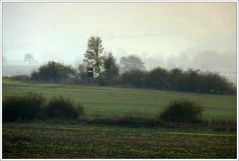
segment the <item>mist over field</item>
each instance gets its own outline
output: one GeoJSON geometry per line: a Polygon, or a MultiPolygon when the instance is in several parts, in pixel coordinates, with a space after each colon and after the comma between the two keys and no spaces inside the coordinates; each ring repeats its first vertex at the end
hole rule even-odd
{"type": "Polygon", "coordinates": [[[3,6],[3,55],[4,62],[3,69],[3,75],[10,75],[15,74],[13,70],[28,74],[31,68],[21,67],[18,69],[19,65],[29,65],[24,60],[24,54],[31,53],[36,61],[30,65],[37,66],[46,63],[50,60],[58,61],[67,64],[77,65],[82,62],[87,45],[87,39],[92,35],[98,35],[103,39],[104,51],[111,51],[116,58],[118,63],[122,56],[135,55],[139,56],[145,64],[146,71],[158,66],[170,69],[177,67],[187,70],[189,68],[207,71],[217,72],[236,84],[236,3],[224,3],[199,3],[195,5],[191,3],[182,4],[156,3],[145,4],[141,3],[135,4],[119,4],[115,3],[111,4],[104,3],[100,5],[96,4],[83,3],[69,4],[59,4],[53,3],[43,4],[5,3],[3,6]]]}
{"type": "MultiPolygon", "coordinates": [[[[193,69],[199,69],[202,71],[207,71],[216,72],[220,75],[225,77],[226,78],[235,85],[236,85],[236,55],[229,52],[219,53],[215,51],[205,51],[197,53],[193,52],[195,51],[186,50],[176,56],[172,56],[167,59],[156,58],[154,57],[150,57],[144,56],[146,57],[141,57],[144,63],[146,70],[150,70],[156,67],[163,67],[168,69],[179,68],[184,69],[182,70],[193,69]]],[[[33,71],[38,69],[41,64],[36,62],[36,63],[30,65],[26,64],[23,60],[16,61],[12,60],[13,61],[3,64],[3,76],[21,75],[22,74],[30,75],[33,71]],[[16,65],[19,64],[21,65],[16,65]]],[[[78,59],[73,63],[70,65],[75,66],[79,64],[80,60],[78,59]]],[[[118,57],[119,61],[120,57],[118,57]]]]}
{"type": "Polygon", "coordinates": [[[3,23],[2,86],[2,158],[7,159],[25,158],[38,159],[94,159],[99,158],[109,159],[136,158],[175,159],[179,158],[192,159],[238,159],[237,148],[237,89],[236,85],[237,69],[237,2],[209,3],[173,3],[80,3],[71,2],[57,3],[16,3],[2,2],[3,23]]]}

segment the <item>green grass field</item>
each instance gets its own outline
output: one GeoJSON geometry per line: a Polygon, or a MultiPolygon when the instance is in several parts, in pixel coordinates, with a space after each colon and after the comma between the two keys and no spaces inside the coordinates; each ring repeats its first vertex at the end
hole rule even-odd
{"type": "Polygon", "coordinates": [[[188,99],[199,103],[204,107],[204,111],[203,115],[204,119],[229,120],[236,120],[236,96],[220,95],[199,94],[169,91],[164,91],[144,89],[121,88],[109,87],[86,86],[80,85],[73,85],[51,84],[32,84],[24,83],[8,79],[3,79],[3,96],[7,96],[19,93],[30,91],[38,92],[43,93],[46,98],[49,98],[55,95],[59,95],[66,96],[72,98],[76,102],[84,105],[87,118],[88,117],[94,117],[98,116],[105,117],[110,117],[126,115],[137,114],[142,114],[146,116],[151,117],[157,116],[160,111],[172,100],[181,99],[188,99]]]}
{"type": "MultiPolygon", "coordinates": [[[[30,122],[4,123],[2,132],[3,136],[3,158],[56,158],[72,158],[76,159],[85,158],[181,158],[236,158],[236,131],[223,131],[195,128],[134,127],[73,123],[30,122]]],[[[86,117],[110,117],[127,115],[142,114],[149,117],[154,117],[172,100],[184,98],[195,101],[202,104],[205,108],[203,115],[204,119],[231,120],[236,121],[236,96],[213,95],[163,91],[144,89],[139,89],[104,87],[73,85],[51,84],[37,84],[25,83],[3,78],[3,96],[8,96],[16,94],[21,94],[25,92],[31,91],[43,93],[47,100],[54,95],[63,95],[71,98],[76,102],[85,105],[86,117]]]]}

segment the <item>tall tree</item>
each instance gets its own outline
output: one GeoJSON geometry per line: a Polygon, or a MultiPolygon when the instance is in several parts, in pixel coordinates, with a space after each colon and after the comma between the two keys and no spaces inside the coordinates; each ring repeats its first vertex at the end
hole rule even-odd
{"type": "Polygon", "coordinates": [[[120,61],[121,67],[123,72],[133,70],[143,70],[144,68],[144,64],[142,60],[138,57],[133,55],[131,55],[127,57],[121,57],[120,61]]]}
{"type": "Polygon", "coordinates": [[[117,77],[119,74],[119,67],[116,63],[116,60],[110,51],[106,57],[105,55],[104,62],[104,75],[106,79],[111,80],[115,77],[117,77]]]}
{"type": "Polygon", "coordinates": [[[103,56],[103,52],[102,39],[100,37],[96,36],[91,36],[88,41],[87,50],[85,54],[85,57],[84,62],[88,63],[86,64],[93,63],[93,66],[95,73],[98,73],[100,78],[101,78],[101,69],[102,71],[104,57],[103,56]]]}

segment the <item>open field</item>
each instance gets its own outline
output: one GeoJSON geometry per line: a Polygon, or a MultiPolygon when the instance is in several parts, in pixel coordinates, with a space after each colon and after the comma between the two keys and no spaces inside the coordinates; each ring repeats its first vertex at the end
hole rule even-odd
{"type": "Polygon", "coordinates": [[[19,93],[30,91],[38,92],[43,93],[46,98],[49,98],[55,95],[61,95],[66,96],[72,98],[76,102],[84,105],[87,118],[88,117],[112,117],[116,116],[129,115],[142,114],[148,117],[152,117],[157,116],[160,111],[172,100],[181,99],[188,99],[199,103],[205,107],[203,114],[203,119],[229,120],[236,121],[236,96],[226,95],[219,95],[199,94],[182,92],[166,91],[143,89],[122,88],[110,87],[100,87],[94,86],[74,85],[50,84],[45,84],[23,83],[18,81],[7,79],[3,79],[3,96],[7,96],[19,93]]]}
{"type": "Polygon", "coordinates": [[[207,131],[188,129],[144,128],[133,128],[118,126],[105,126],[85,125],[67,124],[45,123],[3,123],[3,158],[87,158],[236,158],[236,132],[207,131]]]}
{"type": "MultiPolygon", "coordinates": [[[[236,131],[213,130],[201,128],[176,128],[120,126],[77,123],[30,122],[26,123],[22,122],[16,123],[3,123],[3,158],[106,158],[203,158],[236,158],[236,131]]],[[[103,87],[76,85],[48,84],[43,84],[25,83],[3,78],[3,96],[18,94],[29,91],[40,92],[48,99],[55,95],[61,95],[69,97],[85,106],[86,117],[110,117],[128,115],[143,114],[148,117],[154,117],[161,111],[170,100],[185,98],[201,103],[205,108],[203,115],[204,119],[230,120],[235,122],[236,118],[236,96],[211,95],[176,92],[151,90],[147,89],[138,89],[107,87],[103,87]]]]}
{"type": "Polygon", "coordinates": [[[123,160],[144,159],[165,160],[169,159],[192,160],[208,159],[215,160],[239,160],[238,114],[237,65],[237,17],[238,10],[237,3],[227,2],[220,3],[207,1],[187,3],[178,1],[173,2],[144,1],[126,2],[88,2],[78,3],[74,1],[54,3],[42,2],[35,3],[18,0],[20,2],[2,3],[3,34],[2,43],[2,96],[1,117],[2,124],[0,144],[2,160],[78,159],[85,160],[99,159],[104,160],[111,159],[123,160]]]}

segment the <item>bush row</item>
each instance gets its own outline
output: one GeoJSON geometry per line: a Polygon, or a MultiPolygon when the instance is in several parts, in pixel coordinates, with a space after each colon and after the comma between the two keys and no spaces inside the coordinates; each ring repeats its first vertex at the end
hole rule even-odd
{"type": "Polygon", "coordinates": [[[12,96],[4,97],[3,102],[3,122],[12,121],[27,121],[38,120],[75,121],[79,120],[85,123],[89,124],[107,124],[114,125],[137,126],[144,126],[148,127],[152,126],[171,127],[194,127],[214,129],[221,130],[236,130],[236,122],[232,121],[219,120],[212,120],[206,121],[201,119],[203,109],[200,105],[195,103],[188,100],[179,100],[170,102],[164,110],[155,118],[148,118],[142,115],[130,115],[118,117],[108,118],[83,118],[84,110],[83,106],[75,104],[69,99],[65,97],[60,96],[58,97],[54,97],[47,102],[41,94],[33,93],[30,92],[20,96],[12,96]]]}
{"type": "MultiPolygon", "coordinates": [[[[114,75],[109,77],[109,71],[107,70],[103,72],[102,77],[96,77],[90,82],[87,79],[86,68],[82,67],[78,69],[74,69],[73,67],[54,62],[49,62],[46,64],[41,66],[38,71],[34,71],[31,75],[30,80],[37,81],[61,83],[76,83],[85,84],[90,83],[100,85],[111,86],[117,86],[117,85],[129,87],[144,88],[148,88],[166,90],[182,91],[189,92],[205,93],[226,94],[236,94],[236,87],[225,78],[216,73],[208,72],[204,72],[197,70],[191,70],[184,71],[178,68],[173,69],[169,70],[159,67],[155,68],[150,71],[140,70],[133,70],[127,71],[123,73],[114,75]]],[[[16,79],[28,80],[22,76],[16,79]]]]}
{"type": "Polygon", "coordinates": [[[226,94],[236,94],[236,87],[225,78],[221,76],[216,73],[208,72],[202,72],[198,70],[191,70],[183,71],[180,69],[176,69],[168,70],[161,68],[156,68],[148,72],[140,70],[135,70],[126,72],[120,75],[119,79],[119,83],[124,86],[128,86],[140,88],[147,88],[165,90],[181,91],[190,92],[203,93],[226,94]]]}
{"type": "MultiPolygon", "coordinates": [[[[83,106],[74,103],[69,99],[65,97],[60,96],[58,97],[54,97],[47,102],[42,95],[36,93],[30,92],[25,94],[12,96],[4,97],[3,102],[3,121],[19,121],[39,119],[44,119],[42,120],[48,119],[59,120],[57,119],[66,120],[76,120],[80,118],[84,113],[83,106]]],[[[181,100],[179,101],[174,101],[169,104],[160,114],[157,119],[158,120],[166,122],[179,123],[195,123],[200,122],[201,118],[202,111],[202,107],[196,103],[185,100],[181,100]]],[[[145,123],[145,117],[140,116],[133,116],[129,116],[121,117],[115,120],[113,119],[109,119],[106,121],[116,122],[114,121],[129,124],[132,122],[138,122],[140,120],[145,123]]]]}
{"type": "Polygon", "coordinates": [[[54,97],[48,101],[46,101],[42,95],[36,93],[30,92],[22,95],[8,96],[3,98],[3,121],[22,121],[43,120],[50,119],[59,120],[57,119],[66,120],[76,120],[80,118],[84,113],[84,107],[81,105],[75,104],[69,99],[65,97],[60,96],[58,97],[54,97]]]}
{"type": "Polygon", "coordinates": [[[82,122],[87,124],[106,125],[117,125],[131,127],[157,127],[176,128],[194,128],[203,129],[218,130],[235,131],[237,128],[237,123],[236,121],[224,120],[202,120],[198,122],[191,123],[186,122],[182,123],[168,122],[161,120],[157,118],[148,118],[139,116],[129,115],[127,116],[123,116],[107,118],[98,118],[86,119],[82,120],[82,122]]]}

